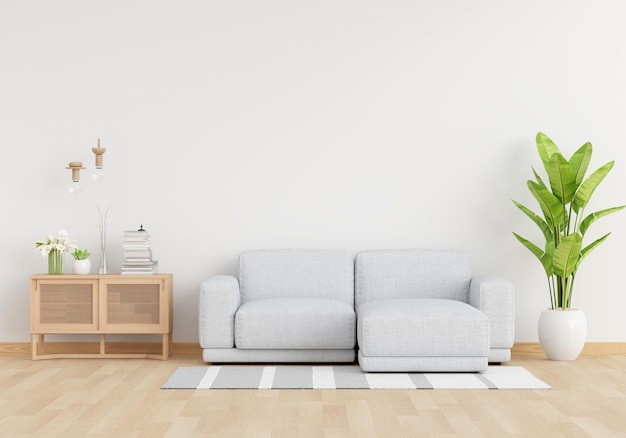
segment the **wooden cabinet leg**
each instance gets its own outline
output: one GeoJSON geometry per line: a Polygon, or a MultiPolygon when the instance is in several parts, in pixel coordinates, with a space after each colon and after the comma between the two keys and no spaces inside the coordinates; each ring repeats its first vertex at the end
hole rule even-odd
{"type": "Polygon", "coordinates": [[[169,334],[163,334],[162,337],[162,360],[167,360],[170,354],[170,338],[169,334]]]}
{"type": "Polygon", "coordinates": [[[105,334],[100,334],[100,355],[103,356],[105,355],[105,334]]]}
{"type": "Polygon", "coordinates": [[[44,334],[31,334],[31,348],[32,360],[40,360],[44,352],[44,334]]]}
{"type": "Polygon", "coordinates": [[[32,333],[31,338],[31,348],[32,360],[36,360],[37,359],[38,351],[38,335],[32,333]]]}

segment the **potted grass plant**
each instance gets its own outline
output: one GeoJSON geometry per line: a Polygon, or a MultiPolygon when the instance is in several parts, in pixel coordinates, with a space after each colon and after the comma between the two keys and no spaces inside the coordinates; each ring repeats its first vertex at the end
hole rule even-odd
{"type": "Polygon", "coordinates": [[[73,274],[89,274],[91,270],[91,264],[89,259],[90,253],[88,250],[75,249],[72,255],[74,259],[73,270],[73,274]]]}
{"type": "Polygon", "coordinates": [[[553,141],[541,131],[536,136],[537,149],[547,176],[547,184],[533,168],[535,180],[527,181],[528,188],[539,205],[541,215],[514,200],[514,204],[539,227],[544,239],[543,245],[539,246],[518,234],[513,233],[517,240],[535,255],[541,264],[547,277],[551,308],[542,312],[539,319],[539,338],[542,348],[550,360],[575,360],[581,352],[586,338],[587,324],[583,311],[571,307],[576,275],[584,258],[607,239],[609,232],[587,244],[582,243],[591,225],[601,218],[623,209],[626,205],[604,209],[590,213],[585,211],[594,192],[614,166],[614,161],[609,161],[586,177],[592,154],[592,144],[588,142],[582,146],[567,160],[553,141]]]}

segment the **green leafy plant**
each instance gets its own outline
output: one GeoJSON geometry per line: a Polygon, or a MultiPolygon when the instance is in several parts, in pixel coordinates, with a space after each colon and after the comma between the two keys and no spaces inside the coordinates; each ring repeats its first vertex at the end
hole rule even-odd
{"type": "Polygon", "coordinates": [[[610,233],[606,234],[583,247],[583,239],[590,226],[597,220],[607,215],[626,208],[626,205],[604,209],[585,215],[585,210],[595,190],[614,166],[614,160],[604,164],[585,179],[592,154],[592,145],[588,142],[581,146],[568,161],[552,140],[543,133],[539,132],[536,137],[537,148],[548,178],[549,186],[545,184],[533,167],[535,181],[529,180],[527,186],[541,208],[543,218],[513,199],[514,204],[539,227],[545,239],[544,249],[517,234],[512,234],[540,260],[548,279],[551,308],[570,308],[575,277],[582,261],[590,252],[607,239],[610,233]]]}
{"type": "Polygon", "coordinates": [[[89,251],[85,249],[86,250],[75,249],[72,255],[76,260],[84,260],[88,258],[91,255],[89,251]]]}

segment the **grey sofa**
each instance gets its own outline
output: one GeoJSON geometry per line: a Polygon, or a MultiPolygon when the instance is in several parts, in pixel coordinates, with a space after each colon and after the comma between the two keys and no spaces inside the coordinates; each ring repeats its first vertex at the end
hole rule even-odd
{"type": "Polygon", "coordinates": [[[326,250],[256,250],[242,253],[239,258],[238,276],[217,276],[209,279],[201,284],[199,315],[199,335],[204,361],[209,362],[353,362],[355,358],[356,334],[356,315],[354,309],[354,258],[350,252],[326,250]]]}
{"type": "Polygon", "coordinates": [[[358,348],[359,364],[364,371],[483,371],[488,363],[508,361],[513,340],[514,290],[510,282],[496,278],[472,278],[468,256],[462,252],[438,250],[409,250],[365,251],[353,256],[350,252],[323,250],[258,250],[241,253],[237,276],[215,276],[201,283],[199,314],[199,333],[204,361],[212,362],[354,362],[358,348]]]}

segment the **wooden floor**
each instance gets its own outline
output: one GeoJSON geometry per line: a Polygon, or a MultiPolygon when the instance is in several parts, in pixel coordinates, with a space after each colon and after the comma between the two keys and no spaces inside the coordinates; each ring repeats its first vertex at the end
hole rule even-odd
{"type": "Polygon", "coordinates": [[[168,361],[140,359],[58,359],[34,362],[24,355],[0,356],[0,436],[5,437],[271,437],[459,437],[497,437],[508,436],[531,437],[626,437],[626,355],[582,356],[575,362],[552,362],[537,354],[516,355],[510,364],[523,366],[552,386],[553,390],[230,390],[202,391],[158,389],[179,365],[204,365],[198,355],[175,355],[168,361]]]}

